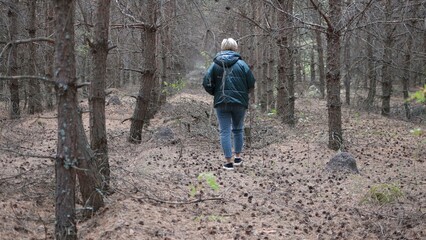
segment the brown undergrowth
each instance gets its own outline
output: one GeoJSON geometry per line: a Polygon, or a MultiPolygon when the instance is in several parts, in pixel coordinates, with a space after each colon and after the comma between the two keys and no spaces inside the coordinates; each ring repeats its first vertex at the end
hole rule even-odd
{"type": "MultiPolygon", "coordinates": [[[[119,96],[122,105],[107,105],[108,139],[114,194],[105,197],[106,206],[89,220],[78,222],[79,239],[426,239],[426,172],[424,136],[413,136],[409,130],[424,126],[347,108],[343,108],[343,124],[346,150],[356,158],[361,175],[333,175],[323,171],[325,164],[335,153],[327,149],[327,121],[326,102],[318,99],[301,98],[296,101],[298,124],[293,128],[282,125],[275,115],[262,114],[253,108],[248,115],[246,126],[251,128],[251,143],[244,153],[244,165],[233,171],[221,170],[222,158],[218,138],[217,123],[211,104],[211,98],[199,88],[192,88],[170,98],[143,132],[143,144],[135,145],[126,142],[130,122],[124,120],[131,116],[135,101],[128,94],[117,90],[114,94],[119,96]],[[365,200],[371,189],[379,184],[394,184],[403,193],[393,201],[384,203],[365,200]],[[210,183],[199,174],[208,174],[213,178],[210,183]],[[217,183],[218,189],[211,187],[212,182],[217,183]]],[[[56,121],[54,111],[40,116],[26,116],[19,120],[2,120],[0,127],[0,239],[52,239],[54,227],[54,167],[52,158],[56,150],[56,121]]],[[[86,125],[88,116],[84,115],[86,125]]]]}

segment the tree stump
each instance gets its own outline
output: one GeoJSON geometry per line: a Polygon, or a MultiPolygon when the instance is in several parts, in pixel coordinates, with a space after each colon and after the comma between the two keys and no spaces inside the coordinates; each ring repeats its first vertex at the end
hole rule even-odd
{"type": "Polygon", "coordinates": [[[326,164],[325,170],[330,172],[337,173],[346,173],[359,174],[359,171],[357,167],[356,161],[352,155],[346,152],[341,152],[337,154],[326,164]]]}

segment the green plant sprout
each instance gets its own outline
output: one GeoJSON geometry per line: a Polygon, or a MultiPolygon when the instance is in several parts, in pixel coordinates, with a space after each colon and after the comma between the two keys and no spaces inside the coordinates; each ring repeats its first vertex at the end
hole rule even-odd
{"type": "Polygon", "coordinates": [[[426,83],[421,89],[411,94],[410,95],[410,99],[409,97],[408,101],[413,101],[413,100],[418,102],[419,103],[426,103],[426,83]]]}
{"type": "Polygon", "coordinates": [[[171,94],[174,92],[178,92],[182,90],[183,90],[186,85],[186,81],[184,78],[180,77],[178,77],[175,81],[171,82],[163,82],[163,85],[164,87],[162,91],[164,93],[171,94]]]}
{"type": "Polygon", "coordinates": [[[212,190],[216,191],[219,190],[219,185],[216,180],[216,178],[213,173],[209,172],[205,173],[206,172],[202,173],[198,176],[199,183],[200,182],[202,182],[204,180],[212,190]]]}
{"type": "Polygon", "coordinates": [[[398,185],[394,183],[382,183],[384,184],[379,184],[372,186],[364,198],[363,197],[362,203],[384,204],[385,204],[391,203],[397,200],[404,195],[402,191],[398,185]]]}
{"type": "Polygon", "coordinates": [[[423,134],[423,130],[421,128],[415,128],[417,129],[412,129],[411,128],[410,133],[412,133],[414,136],[419,137],[423,134]]]}
{"type": "Polygon", "coordinates": [[[274,109],[271,109],[269,113],[266,115],[271,116],[276,116],[277,115],[277,111],[274,107],[274,109]]]}
{"type": "Polygon", "coordinates": [[[204,187],[205,186],[202,185],[207,184],[208,187],[214,191],[218,191],[220,187],[216,180],[216,178],[213,173],[209,172],[203,172],[202,174],[201,172],[197,178],[198,180],[198,184],[196,185],[190,185],[189,195],[194,198],[197,194],[198,192],[199,194],[204,187]]]}
{"type": "Polygon", "coordinates": [[[201,53],[202,57],[203,55],[204,61],[204,66],[206,69],[210,67],[209,66],[211,65],[211,56],[207,53],[209,52],[203,51],[201,53]]]}
{"type": "Polygon", "coordinates": [[[203,220],[207,220],[209,222],[222,222],[224,218],[222,216],[214,215],[201,215],[194,218],[195,223],[196,222],[201,222],[203,220]]]}

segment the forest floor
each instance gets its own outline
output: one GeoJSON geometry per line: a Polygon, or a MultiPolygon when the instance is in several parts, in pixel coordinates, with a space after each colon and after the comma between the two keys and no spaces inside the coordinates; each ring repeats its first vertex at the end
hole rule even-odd
{"type": "MultiPolygon", "coordinates": [[[[144,130],[142,144],[130,144],[127,139],[131,122],[125,120],[131,117],[135,103],[127,90],[114,90],[111,95],[119,96],[122,105],[106,105],[109,152],[112,176],[111,184],[115,192],[105,198],[106,205],[89,220],[78,220],[78,239],[297,239],[426,239],[426,148],[424,144],[425,136],[415,136],[409,131],[418,127],[425,129],[425,125],[407,122],[357,110],[343,106],[343,125],[346,150],[355,157],[360,174],[334,174],[324,171],[324,165],[337,153],[327,148],[327,121],[326,100],[298,97],[296,104],[298,122],[293,129],[281,124],[276,116],[259,113],[253,109],[248,115],[246,125],[251,128],[251,146],[244,151],[244,164],[233,171],[222,170],[223,159],[219,143],[216,118],[212,111],[211,98],[199,86],[189,88],[170,98],[144,130]],[[380,187],[386,187],[381,193],[380,187]]],[[[18,120],[1,120],[0,128],[0,239],[53,239],[55,213],[54,200],[55,186],[53,157],[56,151],[57,123],[55,112],[47,112],[39,116],[26,116],[18,120]]],[[[87,109],[87,102],[81,101],[82,108],[87,109]]],[[[88,114],[83,114],[84,120],[88,124],[88,114]]]]}

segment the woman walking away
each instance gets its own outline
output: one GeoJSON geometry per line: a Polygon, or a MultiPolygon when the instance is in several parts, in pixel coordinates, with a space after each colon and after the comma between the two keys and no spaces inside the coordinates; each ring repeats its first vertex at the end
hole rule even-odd
{"type": "Polygon", "coordinates": [[[214,103],[220,128],[220,140],[226,161],[222,168],[229,170],[233,170],[235,166],[241,165],[243,161],[241,157],[244,142],[243,133],[245,113],[249,105],[249,92],[253,90],[255,85],[255,79],[250,69],[237,52],[238,46],[236,41],[231,38],[222,40],[221,51],[216,55],[203,80],[203,87],[209,94],[214,95],[214,103]],[[231,129],[233,134],[234,150],[235,155],[233,159],[231,136],[231,129]]]}

